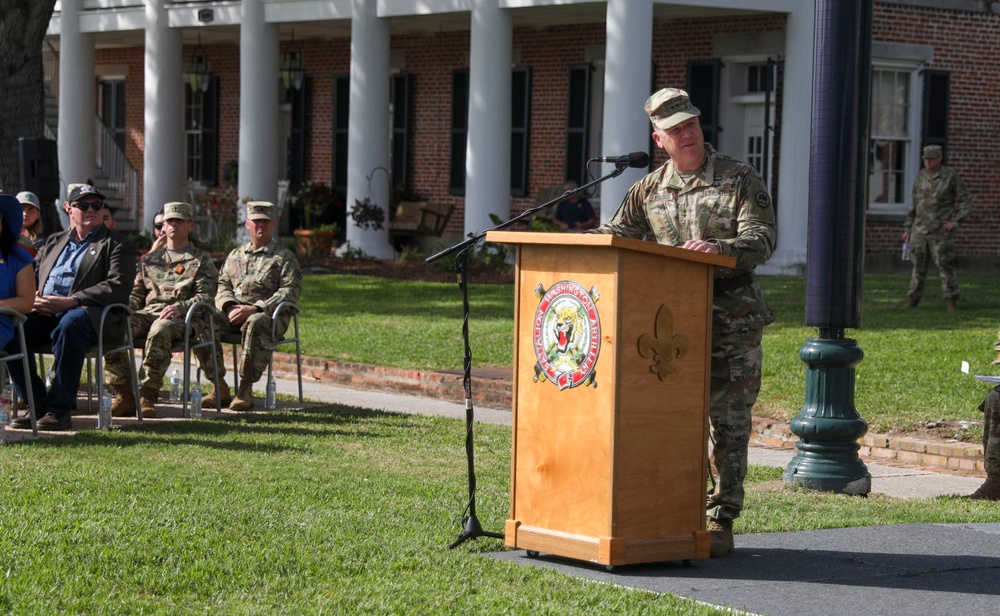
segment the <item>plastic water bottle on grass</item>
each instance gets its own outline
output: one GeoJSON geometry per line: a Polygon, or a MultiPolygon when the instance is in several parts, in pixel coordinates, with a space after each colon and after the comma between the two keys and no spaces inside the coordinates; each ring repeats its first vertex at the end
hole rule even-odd
{"type": "Polygon", "coordinates": [[[170,392],[169,396],[171,402],[181,402],[181,377],[179,371],[176,367],[171,373],[170,378],[170,392]]]}
{"type": "Polygon", "coordinates": [[[99,412],[99,427],[110,430],[112,422],[112,399],[108,389],[104,388],[101,396],[99,412]]]}
{"type": "Polygon", "coordinates": [[[273,377],[269,377],[267,384],[265,403],[265,410],[276,410],[276,384],[273,377]]]}
{"type": "Polygon", "coordinates": [[[192,386],[190,393],[190,414],[191,418],[196,419],[202,418],[202,404],[203,396],[199,381],[195,381],[192,386]]]}
{"type": "Polygon", "coordinates": [[[9,424],[11,415],[13,408],[11,391],[8,385],[0,396],[0,443],[6,442],[6,429],[9,424]]]}

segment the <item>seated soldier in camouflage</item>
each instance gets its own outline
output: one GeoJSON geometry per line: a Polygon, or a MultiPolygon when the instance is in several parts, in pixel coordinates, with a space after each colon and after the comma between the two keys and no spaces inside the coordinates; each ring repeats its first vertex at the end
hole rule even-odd
{"type": "MultiPolygon", "coordinates": [[[[194,227],[192,205],[173,201],[164,206],[164,246],[148,253],[140,259],[137,273],[129,300],[130,308],[135,312],[132,318],[132,337],[146,338],[140,397],[141,410],[143,418],[156,417],[156,405],[165,373],[171,363],[171,346],[183,338],[185,318],[189,307],[199,301],[212,302],[217,288],[218,271],[210,256],[190,242],[190,235],[194,227]]],[[[136,406],[130,381],[129,359],[125,351],[107,355],[105,363],[108,384],[116,394],[111,408],[114,416],[134,414],[136,406]]],[[[209,348],[198,348],[195,354],[207,378],[215,382],[215,368],[209,348]]],[[[195,339],[204,340],[208,335],[207,315],[192,321],[195,339]]],[[[223,380],[225,370],[219,345],[219,376],[221,394],[228,403],[230,393],[223,380]]]]}
{"type": "Polygon", "coordinates": [[[228,256],[221,270],[215,305],[225,316],[224,332],[241,332],[242,355],[239,368],[239,388],[229,408],[235,411],[245,411],[253,409],[252,386],[259,380],[269,363],[275,347],[275,336],[283,336],[292,316],[284,311],[272,335],[273,315],[278,305],[284,301],[298,303],[302,290],[302,274],[294,254],[274,239],[275,209],[272,203],[261,201],[248,202],[246,226],[250,235],[250,242],[233,250],[228,256]]]}

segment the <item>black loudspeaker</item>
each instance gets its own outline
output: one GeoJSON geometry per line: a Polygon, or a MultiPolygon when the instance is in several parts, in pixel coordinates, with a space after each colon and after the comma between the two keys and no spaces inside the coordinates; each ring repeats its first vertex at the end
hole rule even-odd
{"type": "Polygon", "coordinates": [[[17,192],[26,190],[36,193],[42,203],[54,203],[59,197],[59,183],[58,154],[56,141],[43,138],[19,138],[19,147],[21,170],[21,184],[17,192]]]}

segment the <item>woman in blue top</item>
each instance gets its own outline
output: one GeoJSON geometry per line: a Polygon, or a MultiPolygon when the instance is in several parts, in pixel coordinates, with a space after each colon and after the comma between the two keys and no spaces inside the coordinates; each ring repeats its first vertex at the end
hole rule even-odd
{"type": "MultiPolygon", "coordinates": [[[[12,195],[0,194],[0,307],[13,309],[26,314],[33,310],[36,287],[32,257],[18,242],[23,224],[23,211],[21,203],[12,195]]],[[[0,348],[12,339],[15,331],[8,315],[0,315],[0,348]]]]}

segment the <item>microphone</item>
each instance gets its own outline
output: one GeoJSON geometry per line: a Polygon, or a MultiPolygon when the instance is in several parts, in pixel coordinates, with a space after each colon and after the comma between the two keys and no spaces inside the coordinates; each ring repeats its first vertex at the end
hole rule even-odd
{"type": "Polygon", "coordinates": [[[636,151],[626,155],[605,157],[596,159],[597,161],[605,163],[612,163],[619,167],[642,168],[648,167],[650,162],[650,157],[646,152],[640,151],[636,151]]]}

